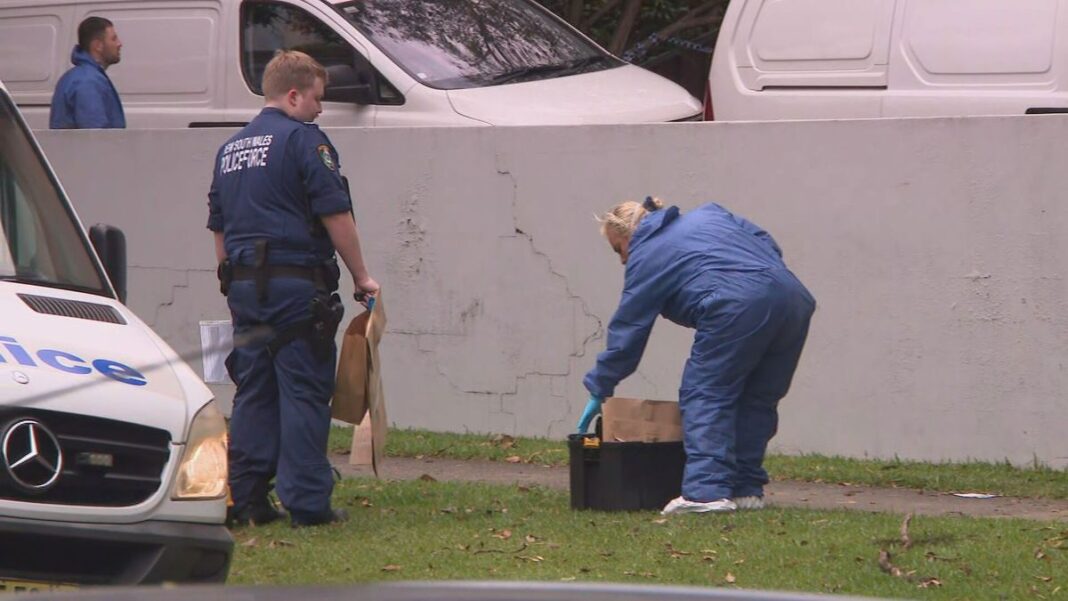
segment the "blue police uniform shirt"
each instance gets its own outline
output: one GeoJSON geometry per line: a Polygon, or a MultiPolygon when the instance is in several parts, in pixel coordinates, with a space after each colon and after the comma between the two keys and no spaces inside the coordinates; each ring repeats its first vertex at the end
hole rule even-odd
{"type": "Polygon", "coordinates": [[[77,44],[71,52],[71,61],[74,66],[63,75],[58,82],[52,98],[49,125],[50,129],[109,128],[125,128],[126,124],[124,112],[119,95],[102,67],[85,51],[77,44]]]}
{"type": "Polygon", "coordinates": [[[269,253],[268,262],[272,264],[317,265],[333,256],[334,248],[324,229],[314,227],[320,217],[350,211],[351,202],[340,175],[338,155],[326,135],[316,125],[296,121],[277,108],[267,107],[244,128],[225,143],[217,153],[209,200],[208,229],[223,233],[226,255],[235,263],[252,264],[255,241],[268,239],[269,253]],[[313,235],[317,228],[322,234],[313,235]]]}
{"type": "Polygon", "coordinates": [[[660,315],[684,327],[694,328],[701,313],[714,301],[727,298],[742,300],[765,291],[744,289],[745,278],[731,278],[732,273],[786,269],[780,247],[766,231],[715,203],[708,203],[683,215],[675,206],[649,213],[641,220],[630,239],[621,301],[608,326],[606,350],[599,354],[596,365],[583,379],[588,392],[603,397],[612,396],[616,385],[637,368],[656,318],[660,315]]]}

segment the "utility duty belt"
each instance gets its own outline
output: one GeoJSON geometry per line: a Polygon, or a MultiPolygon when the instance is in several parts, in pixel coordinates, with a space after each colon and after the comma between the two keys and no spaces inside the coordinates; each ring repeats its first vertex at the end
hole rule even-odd
{"type": "Polygon", "coordinates": [[[317,360],[326,361],[332,357],[334,349],[334,338],[344,313],[344,307],[339,296],[334,292],[339,286],[340,270],[334,258],[318,266],[272,265],[267,263],[267,240],[258,240],[255,245],[254,265],[235,265],[228,258],[219,264],[218,271],[221,293],[228,295],[232,282],[240,280],[251,280],[255,282],[259,303],[267,301],[269,280],[276,278],[287,278],[304,279],[314,283],[317,293],[311,300],[309,308],[311,317],[275,332],[274,336],[267,344],[267,350],[273,356],[290,343],[300,338],[307,339],[317,360]]]}
{"type": "Polygon", "coordinates": [[[268,240],[258,240],[255,244],[254,265],[235,265],[228,258],[218,265],[218,275],[220,282],[220,290],[223,295],[228,295],[229,289],[233,281],[244,280],[252,280],[256,282],[257,295],[260,302],[265,302],[267,298],[269,280],[276,278],[289,278],[304,279],[312,282],[319,292],[331,293],[337,290],[340,278],[340,270],[335,259],[331,259],[318,266],[282,265],[267,264],[268,250],[268,240]]]}

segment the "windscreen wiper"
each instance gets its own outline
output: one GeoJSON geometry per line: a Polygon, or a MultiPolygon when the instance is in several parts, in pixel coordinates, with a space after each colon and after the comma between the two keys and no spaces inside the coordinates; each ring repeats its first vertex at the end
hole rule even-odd
{"type": "Polygon", "coordinates": [[[561,75],[566,75],[575,74],[583,71],[589,67],[606,62],[612,62],[609,57],[602,55],[593,55],[572,61],[567,64],[566,68],[561,70],[561,75]]]}
{"type": "Polygon", "coordinates": [[[575,60],[557,64],[546,64],[521,67],[503,72],[490,77],[486,83],[490,85],[499,85],[514,82],[531,76],[552,74],[565,75],[576,73],[592,65],[608,60],[606,56],[594,55],[575,60]]]}

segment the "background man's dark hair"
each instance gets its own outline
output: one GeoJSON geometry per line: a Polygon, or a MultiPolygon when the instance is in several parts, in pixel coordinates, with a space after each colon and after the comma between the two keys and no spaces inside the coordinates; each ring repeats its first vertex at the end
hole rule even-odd
{"type": "Polygon", "coordinates": [[[87,18],[81,22],[78,28],[78,44],[83,50],[88,51],[89,45],[93,40],[101,38],[109,27],[113,27],[113,23],[109,19],[93,16],[87,18]]]}

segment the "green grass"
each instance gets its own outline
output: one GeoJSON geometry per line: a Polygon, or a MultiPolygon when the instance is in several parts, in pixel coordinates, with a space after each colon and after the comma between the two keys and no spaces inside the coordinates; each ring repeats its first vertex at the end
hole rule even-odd
{"type": "MultiPolygon", "coordinates": [[[[982,492],[1008,496],[1060,499],[1068,498],[1068,471],[1039,466],[1028,468],[1019,468],[1003,463],[998,464],[974,462],[937,464],[909,461],[864,460],[814,455],[792,456],[773,455],[768,457],[766,466],[773,479],[836,483],[871,486],[912,488],[944,492],[982,492]]],[[[563,441],[534,438],[518,438],[472,434],[439,433],[419,430],[391,430],[387,438],[386,455],[400,457],[441,457],[457,459],[507,460],[544,465],[566,465],[568,460],[566,445],[563,441]]],[[[330,446],[333,451],[348,452],[351,442],[352,428],[332,428],[330,446]]]]}
{"type": "Polygon", "coordinates": [[[908,531],[914,545],[906,550],[900,542],[901,517],[863,512],[774,509],[728,515],[689,515],[663,519],[654,512],[618,513],[571,511],[566,493],[540,488],[419,481],[391,482],[362,479],[341,481],[334,493],[334,506],[346,507],[354,517],[345,524],[296,530],[281,524],[235,531],[236,549],[230,584],[308,584],[431,579],[573,580],[713,586],[836,593],[895,598],[960,599],[1068,598],[1068,525],[1018,520],[914,517],[908,531]],[[909,578],[894,577],[879,569],[879,550],[892,552],[892,560],[909,578]]]}
{"type": "Polygon", "coordinates": [[[927,463],[915,461],[895,461],[861,460],[814,455],[792,456],[773,455],[766,460],[766,467],[772,478],[817,482],[842,483],[886,487],[902,487],[944,492],[983,492],[1005,496],[1062,499],[1068,498],[1068,471],[1042,467],[1019,468],[1005,463],[966,462],[962,463],[927,463]]]}

